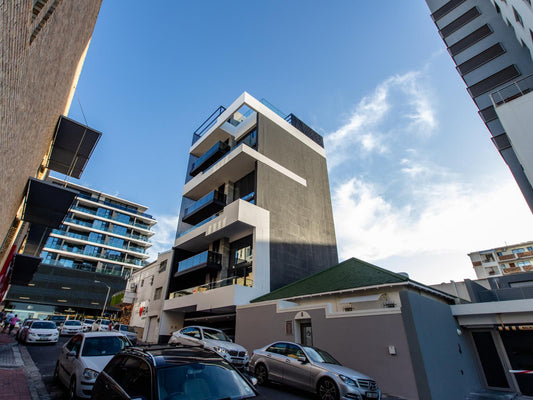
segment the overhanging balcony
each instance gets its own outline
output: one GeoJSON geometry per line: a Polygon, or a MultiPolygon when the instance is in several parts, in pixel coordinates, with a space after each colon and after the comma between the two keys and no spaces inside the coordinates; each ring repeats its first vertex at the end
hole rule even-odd
{"type": "Polygon", "coordinates": [[[200,271],[204,272],[211,271],[218,271],[221,267],[221,254],[209,251],[205,251],[201,253],[179,262],[177,271],[175,277],[200,271]]]}
{"type": "Polygon", "coordinates": [[[226,204],[226,198],[225,194],[218,191],[219,190],[214,190],[190,206],[185,209],[182,221],[191,225],[195,225],[223,209],[226,204]]]}
{"type": "Polygon", "coordinates": [[[227,143],[219,141],[205,153],[197,160],[196,160],[192,166],[190,173],[191,176],[195,176],[208,168],[230,151],[230,147],[227,143]]]}

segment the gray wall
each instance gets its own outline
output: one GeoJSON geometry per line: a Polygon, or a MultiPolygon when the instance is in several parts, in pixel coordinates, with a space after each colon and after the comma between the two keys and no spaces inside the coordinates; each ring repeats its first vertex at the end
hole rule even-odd
{"type": "MultiPolygon", "coordinates": [[[[401,314],[334,318],[326,319],[324,309],[307,310],[311,317],[313,336],[313,345],[329,352],[344,365],[366,374],[375,379],[384,393],[415,400],[421,398],[417,394],[414,373],[402,318],[401,314]],[[395,346],[397,354],[393,356],[387,351],[390,345],[395,346]]],[[[251,351],[278,340],[294,341],[294,335],[286,335],[285,330],[286,321],[293,321],[297,312],[276,313],[275,304],[265,305],[259,304],[255,307],[237,308],[235,341],[251,351]]]]}
{"type": "Polygon", "coordinates": [[[469,393],[479,390],[482,386],[468,341],[464,335],[458,335],[457,330],[458,326],[453,316],[449,305],[408,291],[401,291],[400,296],[402,307],[402,312],[416,378],[416,385],[421,399],[436,400],[464,399],[469,393]]]}
{"type": "Polygon", "coordinates": [[[271,282],[270,289],[273,290],[336,264],[338,261],[326,159],[318,154],[281,128],[259,114],[258,125],[258,151],[307,180],[307,187],[301,185],[260,162],[257,163],[257,205],[270,211],[270,234],[271,282]]]}

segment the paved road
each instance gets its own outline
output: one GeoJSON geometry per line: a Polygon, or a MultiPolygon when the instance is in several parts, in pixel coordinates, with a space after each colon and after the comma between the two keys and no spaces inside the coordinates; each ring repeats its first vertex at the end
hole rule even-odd
{"type": "MultiPolygon", "coordinates": [[[[66,388],[59,384],[53,381],[53,374],[56,362],[63,344],[71,338],[69,337],[60,337],[58,344],[53,345],[43,344],[27,345],[26,347],[38,369],[41,374],[45,386],[52,399],[57,400],[67,400],[66,388]]],[[[277,400],[302,400],[317,399],[313,395],[287,387],[280,385],[270,384],[266,386],[257,386],[258,391],[268,399],[277,400]]]]}

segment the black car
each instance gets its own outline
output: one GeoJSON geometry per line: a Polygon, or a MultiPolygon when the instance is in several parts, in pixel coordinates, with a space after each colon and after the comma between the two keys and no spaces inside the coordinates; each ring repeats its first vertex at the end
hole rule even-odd
{"type": "Polygon", "coordinates": [[[230,364],[213,351],[197,346],[181,346],[166,345],[139,347],[127,349],[114,356],[104,369],[98,376],[93,388],[92,399],[97,400],[109,399],[114,400],[132,399],[155,400],[191,400],[200,399],[205,400],[262,398],[248,380],[230,364]]]}

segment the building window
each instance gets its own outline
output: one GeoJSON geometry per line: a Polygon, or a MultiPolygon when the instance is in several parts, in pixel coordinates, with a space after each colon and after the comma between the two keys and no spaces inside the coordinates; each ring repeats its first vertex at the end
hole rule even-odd
{"type": "Polygon", "coordinates": [[[528,261],[520,261],[516,264],[520,267],[528,266],[532,264],[531,263],[528,259],[528,261]]]}
{"type": "Polygon", "coordinates": [[[293,334],[293,321],[285,321],[285,331],[286,335],[288,335],[292,336],[293,334]]]}
{"type": "Polygon", "coordinates": [[[131,222],[130,221],[130,216],[121,213],[117,213],[116,220],[120,222],[127,223],[131,222]]]}
{"type": "Polygon", "coordinates": [[[165,260],[161,262],[159,268],[159,273],[161,273],[165,271],[167,266],[167,260],[165,260]]]}
{"type": "Polygon", "coordinates": [[[98,216],[109,219],[111,218],[112,211],[108,209],[102,208],[98,208],[97,215],[98,216]]]}
{"type": "Polygon", "coordinates": [[[502,256],[503,254],[503,252],[497,252],[498,257],[499,256],[502,256]]]}
{"type": "Polygon", "coordinates": [[[145,279],[141,280],[141,282],[140,286],[143,287],[144,285],[144,280],[145,279]]]}
{"type": "Polygon", "coordinates": [[[525,249],[523,248],[517,248],[519,249],[514,249],[512,250],[513,254],[517,254],[524,253],[525,251],[525,249]]]}
{"type": "Polygon", "coordinates": [[[158,300],[161,299],[162,291],[162,287],[159,287],[158,289],[157,287],[154,293],[154,300],[158,300]]]}

